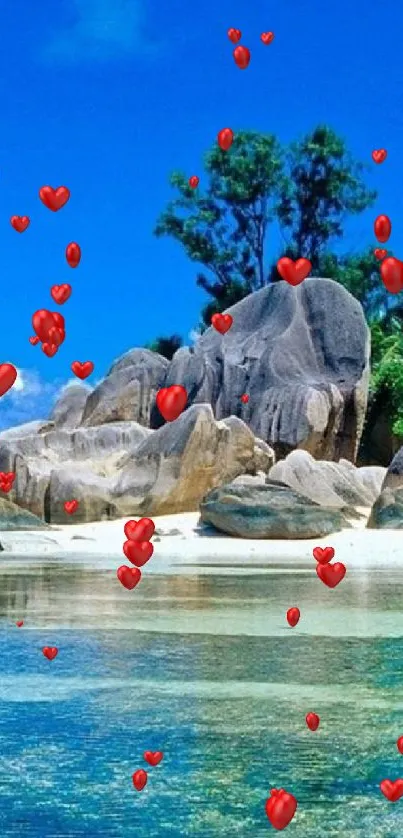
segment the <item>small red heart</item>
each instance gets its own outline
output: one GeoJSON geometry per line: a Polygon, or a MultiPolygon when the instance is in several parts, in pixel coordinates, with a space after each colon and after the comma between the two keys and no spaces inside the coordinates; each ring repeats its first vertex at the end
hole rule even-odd
{"type": "Polygon", "coordinates": [[[247,394],[243,394],[241,397],[241,402],[245,404],[249,402],[249,395],[247,394]]]}
{"type": "Polygon", "coordinates": [[[239,45],[233,50],[233,54],[234,60],[239,69],[245,69],[249,66],[251,56],[250,51],[247,47],[239,45]]]}
{"type": "Polygon", "coordinates": [[[74,361],[71,365],[72,372],[79,378],[82,380],[86,379],[90,375],[91,375],[94,369],[94,363],[90,361],[82,362],[74,361]]]}
{"type": "Polygon", "coordinates": [[[49,209],[55,212],[61,209],[67,202],[70,196],[70,192],[68,188],[64,186],[59,187],[55,189],[50,186],[44,186],[39,191],[39,196],[43,204],[49,209]]]}
{"type": "Polygon", "coordinates": [[[29,338],[29,342],[34,346],[38,344],[39,342],[39,337],[35,335],[36,336],[32,336],[29,338]]]}
{"type": "Polygon", "coordinates": [[[316,731],[318,727],[320,722],[320,717],[315,713],[311,712],[306,715],[306,723],[308,727],[311,731],[316,731]]]}
{"type": "Polygon", "coordinates": [[[67,262],[71,268],[76,268],[81,260],[81,248],[77,243],[73,242],[67,245],[65,253],[67,262]]]}
{"type": "Polygon", "coordinates": [[[52,660],[57,656],[58,652],[58,648],[56,647],[44,647],[42,650],[43,654],[48,660],[52,660]]]}
{"type": "Polygon", "coordinates": [[[130,562],[138,567],[142,567],[150,559],[153,554],[154,550],[153,544],[151,542],[147,541],[140,542],[131,540],[127,540],[123,545],[123,551],[126,557],[130,562]]]}
{"type": "Polygon", "coordinates": [[[77,510],[79,506],[79,502],[75,499],[72,499],[72,500],[64,502],[64,508],[66,512],[67,513],[71,515],[72,514],[77,510]]]}
{"type": "Polygon", "coordinates": [[[261,34],[261,41],[266,45],[270,44],[274,39],[274,33],[270,31],[269,32],[265,32],[261,34]]]}
{"type": "Polygon", "coordinates": [[[145,542],[149,541],[153,535],[155,530],[155,524],[150,518],[143,518],[138,521],[130,520],[124,525],[124,532],[127,538],[127,539],[138,542],[142,541],[145,542]]]}
{"type": "Polygon", "coordinates": [[[133,784],[137,791],[140,791],[146,786],[148,777],[147,772],[142,769],[135,771],[132,777],[133,784]]]}
{"type": "Polygon", "coordinates": [[[29,217],[25,216],[19,216],[15,215],[11,217],[10,222],[12,226],[17,232],[21,233],[25,231],[29,225],[30,221],[29,217]]]}
{"type": "Polygon", "coordinates": [[[211,321],[212,326],[221,334],[223,335],[230,329],[233,324],[233,319],[231,315],[227,314],[216,313],[212,316],[211,321]]]}
{"type": "Polygon", "coordinates": [[[55,285],[51,287],[51,295],[55,302],[60,305],[65,303],[70,297],[72,292],[72,288],[70,284],[65,283],[61,285],[55,285]]]}
{"type": "Polygon", "coordinates": [[[218,133],[217,137],[218,143],[220,147],[223,151],[227,151],[231,146],[233,142],[234,136],[233,131],[229,128],[224,128],[218,133]]]}
{"type": "Polygon", "coordinates": [[[334,558],[335,552],[334,548],[330,547],[320,548],[322,547],[315,547],[313,550],[313,556],[316,560],[318,562],[322,564],[326,564],[330,562],[334,558]]]}
{"type": "Polygon", "coordinates": [[[235,28],[229,28],[227,32],[228,37],[233,44],[238,43],[242,36],[242,34],[240,30],[235,28]]]}
{"type": "Polygon", "coordinates": [[[199,178],[195,175],[190,177],[188,182],[190,187],[194,189],[197,188],[197,187],[199,183],[199,178]]]}
{"type": "Polygon", "coordinates": [[[266,814],[272,826],[277,829],[282,830],[290,823],[295,814],[298,804],[296,799],[293,795],[288,793],[283,789],[277,790],[275,789],[271,791],[271,797],[266,801],[265,808],[266,814]]]}
{"type": "Polygon", "coordinates": [[[22,627],[24,625],[24,621],[22,620],[20,620],[16,622],[16,626],[18,627],[22,627]]]}
{"type": "Polygon", "coordinates": [[[17,371],[13,364],[5,363],[0,365],[0,397],[4,395],[11,389],[15,382],[17,378],[17,371]]]}
{"type": "Polygon", "coordinates": [[[156,751],[158,752],[145,751],[143,755],[144,759],[152,766],[154,767],[156,766],[162,761],[163,757],[163,752],[156,751]]]}
{"type": "Polygon", "coordinates": [[[401,736],[397,741],[397,747],[400,753],[403,754],[403,736],[401,736]]]}
{"type": "Polygon", "coordinates": [[[179,385],[173,385],[167,388],[163,388],[158,391],[156,397],[156,405],[163,418],[167,421],[175,421],[183,411],[186,405],[188,397],[187,392],[183,386],[179,385]]]}
{"type": "Polygon", "coordinates": [[[312,266],[311,262],[307,259],[303,258],[298,259],[295,261],[287,257],[283,257],[277,261],[277,269],[282,279],[294,287],[298,285],[308,276],[312,266]]]}
{"type": "Polygon", "coordinates": [[[386,243],[390,237],[392,229],[391,222],[388,216],[384,215],[380,215],[375,219],[374,226],[374,231],[375,235],[379,242],[386,243]]]}
{"type": "Polygon", "coordinates": [[[401,778],[396,779],[398,780],[392,781],[388,779],[383,780],[380,784],[380,790],[389,801],[393,802],[397,802],[403,795],[403,779],[401,778]]]}
{"type": "Polygon", "coordinates": [[[117,577],[123,586],[129,590],[134,589],[141,579],[141,571],[137,567],[131,568],[123,565],[118,568],[117,573],[117,577]]]}
{"type": "Polygon", "coordinates": [[[46,342],[42,344],[42,350],[47,357],[52,357],[56,354],[58,350],[58,345],[46,342]]]}
{"type": "Polygon", "coordinates": [[[380,270],[383,283],[389,292],[395,294],[403,290],[403,262],[393,257],[388,257],[382,262],[380,270]]]}
{"type": "Polygon", "coordinates": [[[378,248],[374,249],[374,254],[377,259],[380,260],[384,259],[387,255],[387,252],[389,252],[385,249],[378,248]]]}
{"type": "Polygon", "coordinates": [[[383,162],[386,159],[387,155],[387,150],[385,149],[377,149],[379,150],[374,150],[372,153],[372,157],[375,163],[379,164],[383,162]]]}
{"type": "Polygon", "coordinates": [[[286,616],[287,621],[291,627],[295,627],[298,623],[300,618],[300,611],[298,607],[292,607],[287,611],[286,616]]]}
{"type": "Polygon", "coordinates": [[[346,571],[345,565],[337,561],[334,565],[330,564],[317,564],[316,568],[316,572],[321,581],[330,588],[334,588],[341,582],[345,575],[346,571]]]}

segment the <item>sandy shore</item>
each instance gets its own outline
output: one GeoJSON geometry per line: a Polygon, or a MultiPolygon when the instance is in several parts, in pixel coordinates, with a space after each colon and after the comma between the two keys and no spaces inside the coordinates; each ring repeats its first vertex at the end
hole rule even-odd
{"type": "MultiPolygon", "coordinates": [[[[156,573],[204,572],[213,573],[225,568],[243,572],[266,573],[285,565],[292,569],[312,569],[312,549],[316,546],[333,546],[336,552],[336,559],[355,569],[371,567],[388,568],[403,564],[403,531],[368,530],[362,527],[346,530],[324,538],[309,540],[249,540],[209,534],[198,526],[199,514],[194,512],[155,517],[154,555],[147,565],[147,572],[156,573]]],[[[124,537],[124,525],[128,519],[113,521],[61,526],[48,531],[0,532],[0,541],[5,551],[0,553],[0,570],[21,563],[26,564],[27,560],[76,562],[105,569],[115,569],[118,564],[129,564],[122,551],[124,537]]]]}

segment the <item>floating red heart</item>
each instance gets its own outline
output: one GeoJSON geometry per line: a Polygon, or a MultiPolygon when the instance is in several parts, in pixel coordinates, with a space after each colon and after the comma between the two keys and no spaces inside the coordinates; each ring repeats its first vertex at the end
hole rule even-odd
{"type": "Polygon", "coordinates": [[[74,361],[71,365],[72,372],[79,378],[83,380],[90,376],[94,369],[94,363],[90,361],[82,362],[74,361]]]}
{"type": "Polygon", "coordinates": [[[297,808],[297,800],[292,794],[288,793],[283,789],[273,789],[270,793],[271,797],[266,801],[265,808],[266,814],[272,826],[278,830],[282,830],[290,823],[294,816],[297,808]]]}
{"type": "Polygon", "coordinates": [[[22,627],[24,625],[24,621],[22,620],[20,620],[16,622],[16,626],[18,627],[22,627]]]}
{"type": "Polygon", "coordinates": [[[380,260],[384,259],[387,255],[387,252],[389,252],[385,249],[378,248],[374,249],[374,254],[377,259],[380,260]]]}
{"type": "Polygon", "coordinates": [[[277,268],[278,272],[282,278],[284,280],[292,286],[297,286],[308,276],[312,266],[311,262],[305,258],[301,258],[295,261],[287,257],[283,257],[277,261],[277,268]]]}
{"type": "Polygon", "coordinates": [[[313,550],[313,557],[321,564],[326,564],[330,562],[334,558],[335,552],[334,548],[330,547],[320,548],[322,547],[315,547],[313,550]]]}
{"type": "Polygon", "coordinates": [[[212,316],[211,321],[212,326],[222,335],[226,333],[230,329],[233,324],[233,319],[231,315],[227,314],[216,313],[212,316]]]}
{"type": "Polygon", "coordinates": [[[261,34],[261,40],[265,45],[269,45],[274,39],[274,33],[270,31],[269,32],[265,32],[261,34]]]}
{"type": "Polygon", "coordinates": [[[387,155],[387,150],[385,149],[377,149],[379,150],[374,150],[372,153],[372,157],[375,163],[379,164],[383,162],[386,159],[387,155]]]}
{"type": "Polygon", "coordinates": [[[150,540],[154,533],[155,529],[155,524],[150,518],[143,518],[138,521],[130,520],[124,525],[124,532],[127,538],[127,539],[138,542],[142,541],[145,542],[150,540]]]}
{"type": "Polygon", "coordinates": [[[148,777],[147,772],[142,769],[135,771],[132,777],[133,784],[137,791],[140,791],[146,786],[148,777]]]}
{"type": "Polygon", "coordinates": [[[233,142],[234,138],[233,131],[229,128],[224,128],[219,132],[217,136],[218,144],[222,150],[227,151],[231,146],[233,142]]]}
{"type": "Polygon", "coordinates": [[[55,285],[51,287],[51,295],[54,301],[59,305],[63,304],[70,298],[72,291],[71,285],[66,283],[59,285],[55,285]]]}
{"type": "Polygon", "coordinates": [[[249,66],[251,56],[250,51],[247,47],[239,45],[233,50],[233,54],[234,60],[239,69],[245,69],[249,66]]]}
{"type": "Polygon", "coordinates": [[[73,242],[66,247],[65,253],[67,262],[71,268],[76,268],[81,260],[81,248],[77,243],[73,242]]]}
{"type": "Polygon", "coordinates": [[[401,736],[397,741],[397,747],[400,753],[403,754],[403,736],[401,736]]]}
{"type": "Polygon", "coordinates": [[[317,564],[316,568],[316,572],[321,581],[329,587],[334,588],[341,582],[345,575],[346,571],[345,565],[337,561],[335,564],[317,564]]]}
{"type": "Polygon", "coordinates": [[[295,627],[298,623],[300,618],[300,611],[298,607],[292,607],[287,611],[286,616],[287,621],[291,627],[295,627]]]}
{"type": "Polygon", "coordinates": [[[183,411],[186,405],[188,397],[187,392],[183,386],[179,385],[173,385],[167,388],[163,388],[158,391],[156,397],[156,404],[159,411],[166,421],[175,421],[183,411]]]}
{"type": "Polygon", "coordinates": [[[311,731],[316,731],[318,727],[320,722],[320,717],[315,713],[311,712],[306,715],[306,723],[308,727],[311,731]]]}
{"type": "Polygon", "coordinates": [[[141,571],[136,567],[130,568],[123,565],[118,568],[117,573],[117,577],[123,586],[129,590],[134,589],[141,579],[141,571]]]}
{"type": "Polygon", "coordinates": [[[49,331],[54,327],[58,328],[65,332],[65,322],[64,317],[59,313],[43,309],[35,312],[32,318],[32,322],[33,328],[39,339],[42,343],[49,341],[49,331]]]}
{"type": "Polygon", "coordinates": [[[249,402],[249,395],[247,394],[243,394],[241,397],[241,402],[245,404],[249,402]]]}
{"type": "Polygon", "coordinates": [[[228,29],[227,34],[229,38],[232,43],[238,43],[242,36],[242,34],[240,30],[235,28],[232,28],[228,29]]]}
{"type": "Polygon", "coordinates": [[[0,490],[7,494],[12,488],[16,476],[15,472],[11,472],[7,473],[0,472],[0,490]]]}
{"type": "Polygon", "coordinates": [[[384,215],[380,215],[375,219],[374,226],[374,231],[375,235],[379,242],[386,243],[390,237],[392,229],[391,222],[388,216],[384,215]]]}
{"type": "Polygon", "coordinates": [[[44,342],[42,345],[42,350],[47,357],[52,357],[56,354],[58,350],[58,346],[49,342],[44,342]]]}
{"type": "Polygon", "coordinates": [[[55,326],[53,326],[49,331],[48,342],[57,346],[58,348],[62,344],[65,338],[65,334],[63,330],[55,326]]]}
{"type": "Polygon", "coordinates": [[[75,513],[79,506],[79,502],[75,499],[72,499],[72,500],[64,502],[64,508],[66,512],[70,515],[75,513]]]}
{"type": "Polygon", "coordinates": [[[39,191],[39,196],[43,204],[49,209],[55,212],[61,209],[67,202],[70,196],[70,192],[68,188],[64,186],[59,187],[55,189],[50,186],[44,186],[39,191]]]}
{"type": "Polygon", "coordinates": [[[44,647],[42,650],[43,654],[48,660],[52,660],[57,656],[58,652],[58,648],[56,647],[44,647]]]}
{"type": "Polygon", "coordinates": [[[393,257],[387,257],[382,263],[380,268],[382,281],[389,292],[395,294],[403,290],[403,262],[393,257]]]}
{"type": "Polygon", "coordinates": [[[163,752],[157,752],[145,751],[143,755],[145,761],[149,763],[150,765],[154,767],[156,766],[162,761],[163,757],[163,752]]]}
{"type": "Polygon", "coordinates": [[[383,780],[380,784],[380,790],[389,801],[393,802],[397,802],[403,795],[403,779],[401,778],[396,779],[398,780],[392,781],[388,779],[383,780]]]}
{"type": "Polygon", "coordinates": [[[35,335],[36,336],[32,336],[29,338],[29,342],[34,346],[38,344],[39,342],[39,337],[35,335]]]}
{"type": "Polygon", "coordinates": [[[140,542],[131,540],[127,540],[123,545],[123,552],[128,560],[137,567],[142,567],[151,557],[154,551],[153,543],[146,541],[140,542]]]}
{"type": "Polygon", "coordinates": [[[17,232],[21,233],[25,231],[28,227],[30,223],[29,217],[25,216],[19,216],[15,215],[11,217],[10,222],[12,226],[17,232]]]}
{"type": "Polygon", "coordinates": [[[0,365],[0,397],[4,395],[11,389],[15,382],[17,378],[17,371],[13,364],[5,363],[0,365]]]}
{"type": "Polygon", "coordinates": [[[195,175],[190,177],[188,182],[190,187],[194,189],[197,188],[197,187],[199,183],[199,178],[195,175]]]}

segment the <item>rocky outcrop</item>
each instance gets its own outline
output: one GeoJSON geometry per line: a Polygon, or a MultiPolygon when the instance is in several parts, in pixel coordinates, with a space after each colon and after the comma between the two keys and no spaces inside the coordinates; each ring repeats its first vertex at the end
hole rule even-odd
{"type": "Polygon", "coordinates": [[[30,530],[35,529],[48,529],[47,525],[36,516],[7,499],[0,498],[0,531],[30,530]]]}
{"type": "Polygon", "coordinates": [[[240,538],[281,539],[304,539],[325,536],[349,527],[349,523],[340,510],[319,505],[284,485],[275,481],[270,481],[263,485],[252,485],[236,483],[222,486],[213,490],[203,499],[200,509],[202,522],[213,526],[220,531],[240,538]]]}
{"type": "Polygon", "coordinates": [[[91,391],[90,387],[82,383],[72,383],[64,388],[57,402],[54,407],[49,419],[56,427],[63,428],[76,428],[80,425],[88,398],[91,391]]]}
{"type": "Polygon", "coordinates": [[[403,446],[394,457],[388,469],[381,488],[381,491],[372,508],[367,527],[371,528],[392,529],[403,529],[403,446]]]}

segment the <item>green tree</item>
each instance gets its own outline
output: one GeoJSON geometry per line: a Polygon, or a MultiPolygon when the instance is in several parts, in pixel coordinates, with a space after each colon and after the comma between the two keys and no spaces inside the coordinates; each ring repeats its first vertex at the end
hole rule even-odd
{"type": "Polygon", "coordinates": [[[161,336],[157,338],[145,347],[160,354],[169,360],[171,360],[176,352],[183,344],[182,338],[175,334],[168,337],[161,336]]]}
{"type": "Polygon", "coordinates": [[[361,254],[349,254],[339,257],[330,253],[326,253],[321,256],[316,270],[312,270],[312,275],[329,277],[340,283],[357,299],[361,302],[366,316],[368,320],[380,323],[388,318],[396,305],[397,301],[387,290],[380,277],[380,263],[374,255],[373,249],[369,248],[361,254]]]}

